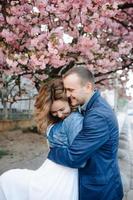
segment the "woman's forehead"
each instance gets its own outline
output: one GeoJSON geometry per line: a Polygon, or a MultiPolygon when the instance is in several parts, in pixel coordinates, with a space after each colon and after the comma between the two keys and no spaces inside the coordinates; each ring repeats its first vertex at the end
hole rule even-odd
{"type": "Polygon", "coordinates": [[[55,102],[54,100],[51,106],[51,111],[53,111],[54,112],[59,110],[63,108],[67,105],[68,105],[68,102],[64,100],[56,100],[55,102]]]}

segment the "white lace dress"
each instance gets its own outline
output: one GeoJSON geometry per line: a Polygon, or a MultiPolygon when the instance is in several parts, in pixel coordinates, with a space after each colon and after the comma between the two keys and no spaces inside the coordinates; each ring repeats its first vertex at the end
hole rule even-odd
{"type": "MultiPolygon", "coordinates": [[[[0,176],[0,200],[63,200],[78,200],[78,169],[71,168],[59,165],[48,159],[46,159],[42,165],[41,167],[36,170],[20,169],[16,169],[10,170],[4,173],[0,176]]],[[[65,147],[65,146],[68,141],[66,137],[65,138],[64,127],[64,123],[60,122],[49,129],[49,137],[48,138],[51,146],[56,146],[61,145],[65,147]]],[[[71,120],[63,120],[67,123],[71,120]]],[[[80,124],[82,123],[80,119],[80,124]]],[[[74,138],[76,136],[73,136],[73,140],[74,138]]],[[[74,130],[75,132],[75,129],[73,125],[74,130]]],[[[72,134],[72,129],[71,132],[72,134]]]]}

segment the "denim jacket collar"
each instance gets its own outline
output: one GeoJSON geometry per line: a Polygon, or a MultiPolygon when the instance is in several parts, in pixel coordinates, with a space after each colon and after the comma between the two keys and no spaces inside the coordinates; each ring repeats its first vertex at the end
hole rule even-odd
{"type": "Polygon", "coordinates": [[[86,103],[81,106],[78,106],[78,111],[81,113],[83,113],[87,110],[85,109],[89,109],[95,100],[100,94],[98,90],[94,90],[91,96],[92,97],[88,97],[90,98],[85,102],[86,103]]]}
{"type": "Polygon", "coordinates": [[[100,95],[100,94],[98,90],[95,90],[95,92],[93,96],[91,98],[87,105],[86,109],[89,110],[92,106],[92,105],[95,101],[100,95]]]}

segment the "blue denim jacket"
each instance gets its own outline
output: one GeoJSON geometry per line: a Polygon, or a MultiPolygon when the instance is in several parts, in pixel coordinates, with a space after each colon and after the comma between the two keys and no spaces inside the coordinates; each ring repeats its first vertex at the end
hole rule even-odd
{"type": "MultiPolygon", "coordinates": [[[[115,115],[112,109],[104,99],[103,99],[98,91],[96,91],[89,101],[86,108],[84,115],[83,124],[83,128],[79,134],[76,137],[72,143],[68,148],[55,147],[51,149],[48,155],[48,159],[52,160],[52,161],[62,165],[74,168],[79,168],[79,200],[122,200],[123,196],[123,191],[120,173],[118,163],[117,152],[118,148],[119,136],[118,123],[115,115]],[[84,161],[86,163],[83,167],[84,161]]],[[[71,120],[73,125],[74,125],[73,120],[71,120]]]]}
{"type": "Polygon", "coordinates": [[[50,147],[66,147],[72,144],[72,143],[74,139],[81,130],[82,128],[83,120],[83,116],[78,112],[72,112],[69,116],[62,121],[59,122],[55,124],[50,127],[49,128],[47,132],[47,137],[50,147]]]}

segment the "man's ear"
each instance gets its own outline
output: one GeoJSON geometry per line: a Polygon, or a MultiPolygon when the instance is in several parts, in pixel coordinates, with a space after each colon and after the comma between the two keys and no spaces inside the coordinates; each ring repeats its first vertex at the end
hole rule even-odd
{"type": "Polygon", "coordinates": [[[93,90],[93,86],[91,82],[87,82],[86,86],[89,91],[92,90],[93,90]]]}

